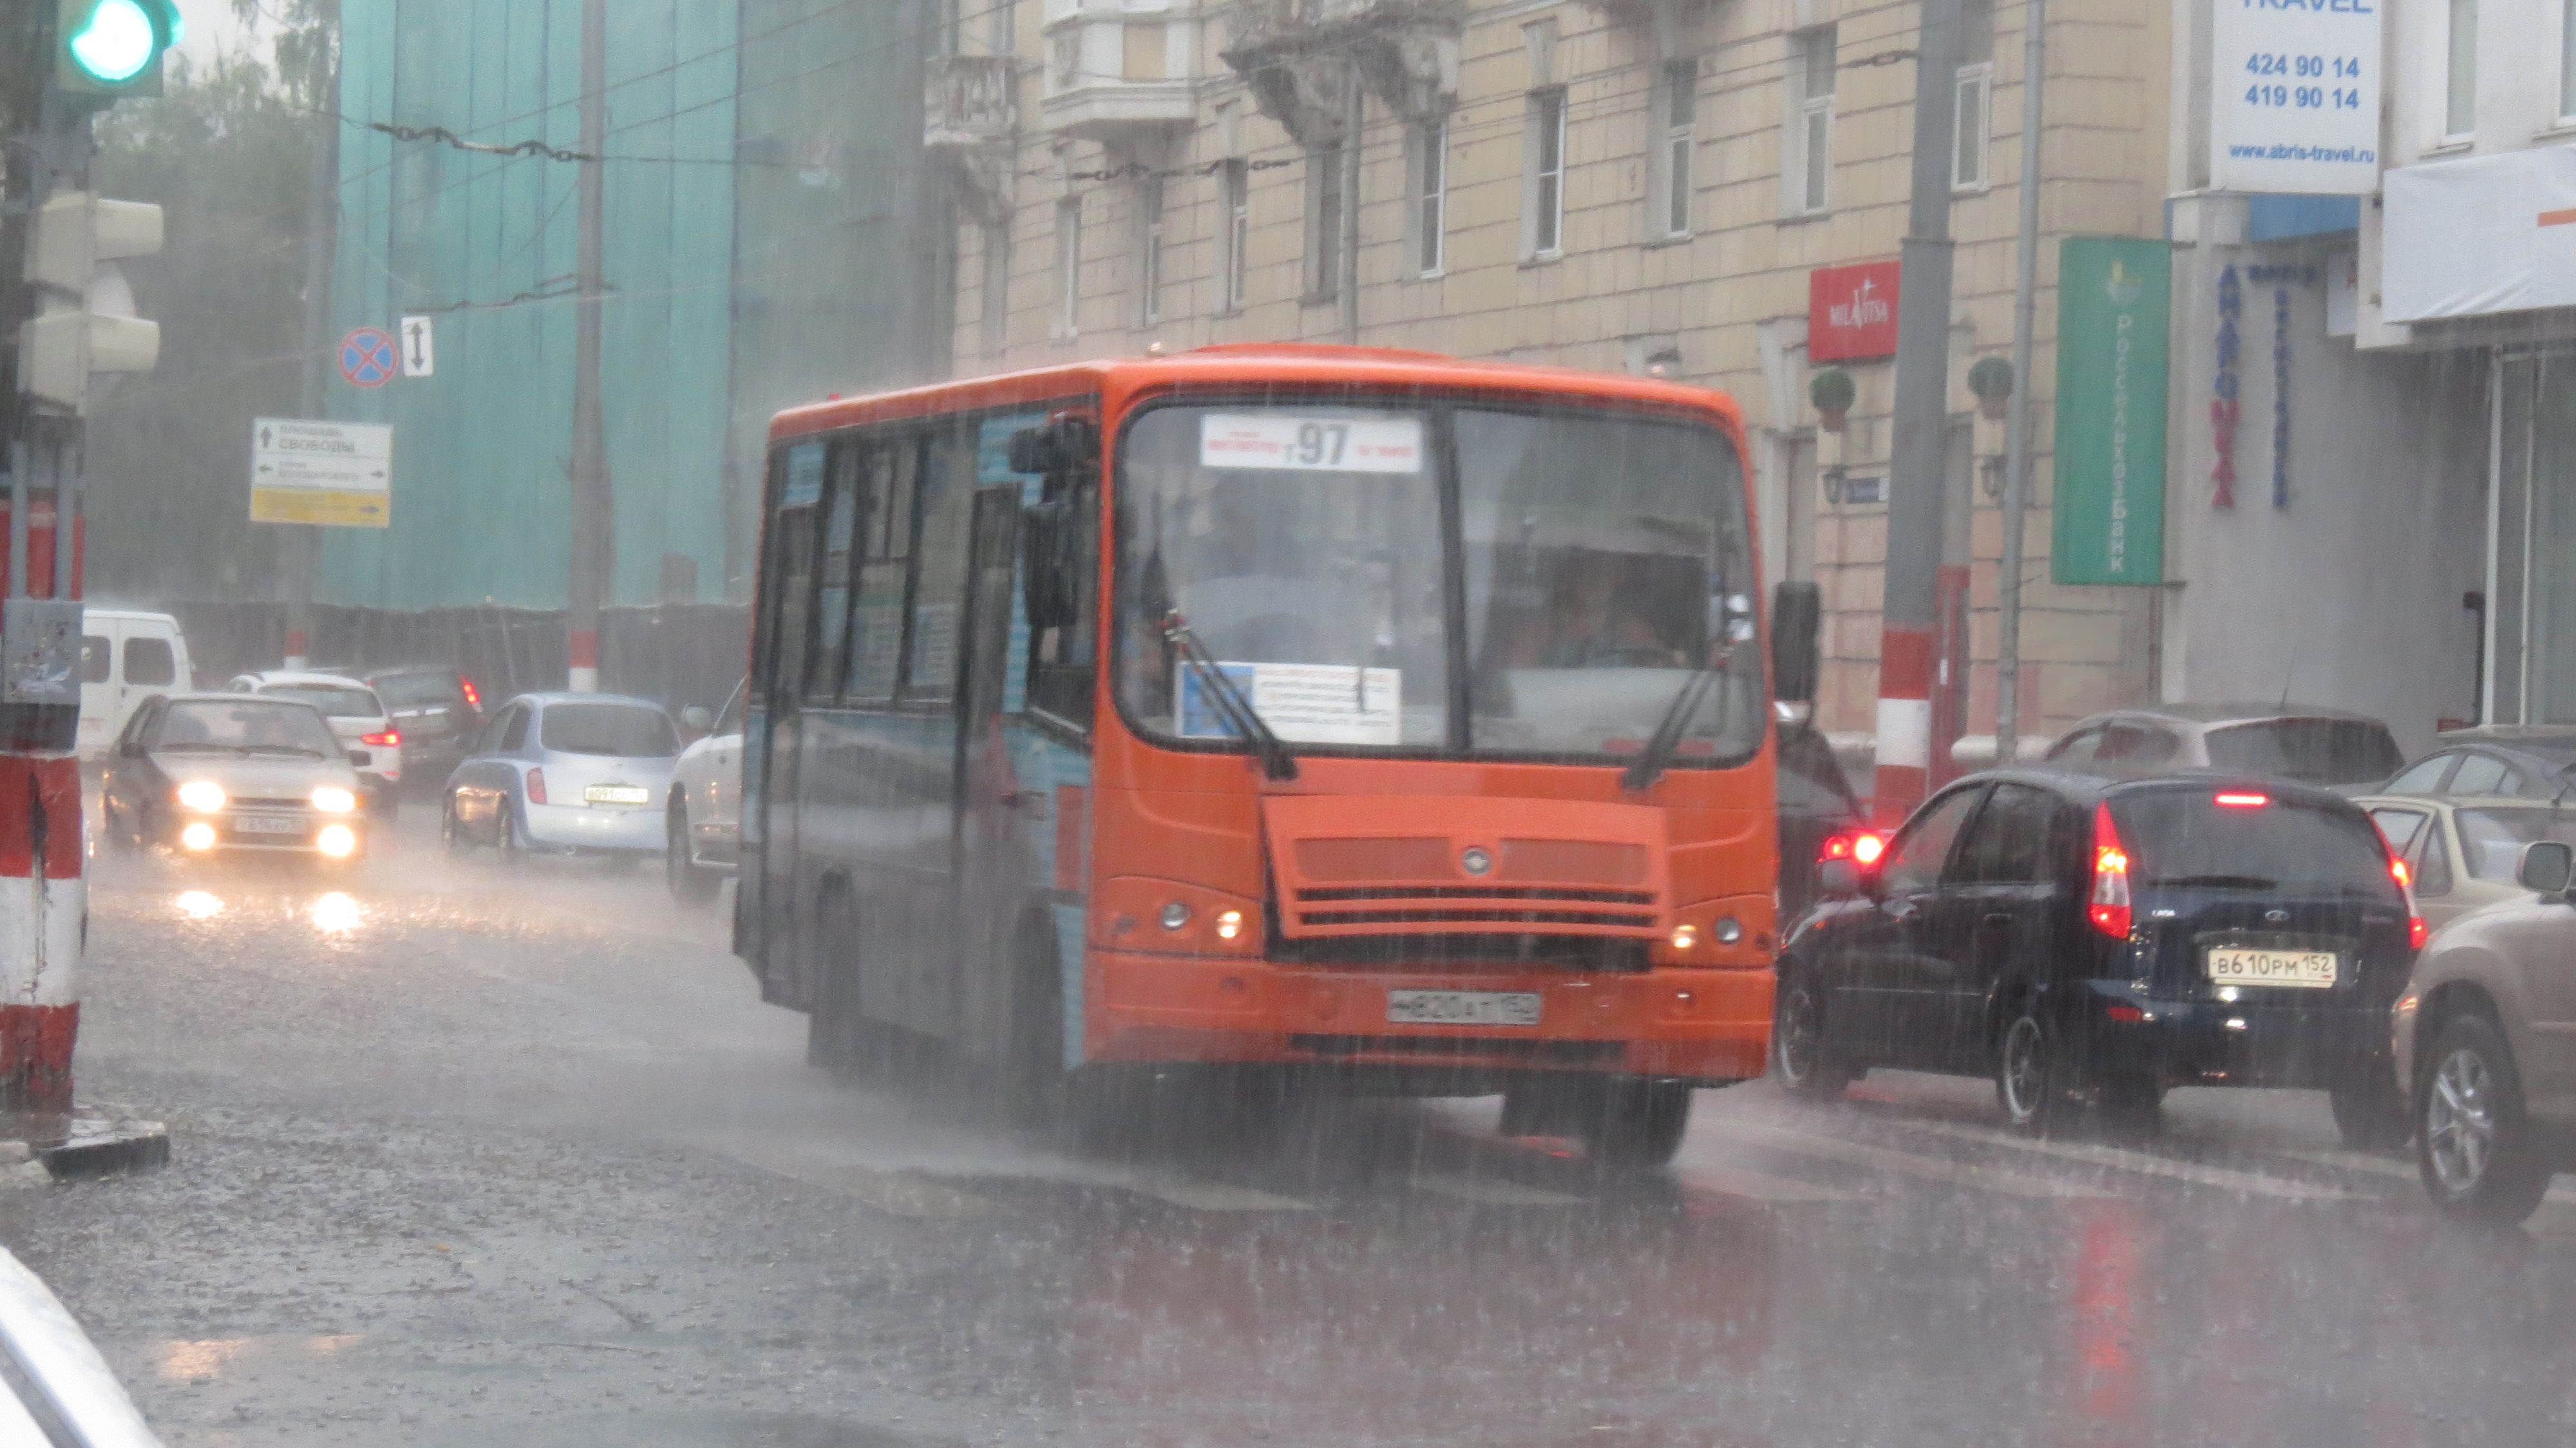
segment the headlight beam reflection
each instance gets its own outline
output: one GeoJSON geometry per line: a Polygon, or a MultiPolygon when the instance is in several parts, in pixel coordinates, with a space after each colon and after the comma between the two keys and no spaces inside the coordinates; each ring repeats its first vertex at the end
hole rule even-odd
{"type": "Polygon", "coordinates": [[[363,923],[361,908],[353,897],[343,892],[334,891],[323,895],[314,901],[309,913],[313,928],[328,934],[340,934],[354,931],[363,923]]]}

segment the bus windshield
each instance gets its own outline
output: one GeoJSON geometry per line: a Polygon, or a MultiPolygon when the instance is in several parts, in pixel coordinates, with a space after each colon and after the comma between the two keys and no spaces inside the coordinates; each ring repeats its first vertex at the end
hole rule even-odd
{"type": "Polygon", "coordinates": [[[1289,744],[1554,755],[1622,755],[1640,750],[1704,664],[1723,664],[1722,682],[1682,729],[1680,758],[1740,758],[1760,742],[1759,665],[1752,647],[1712,648],[1713,595],[1751,590],[1740,470],[1729,440],[1709,426],[1611,413],[1472,406],[1402,408],[1289,403],[1157,407],[1127,428],[1119,464],[1118,690],[1126,715],[1150,734],[1186,740],[1234,735],[1210,683],[1174,649],[1163,624],[1176,611],[1234,687],[1289,744]]]}

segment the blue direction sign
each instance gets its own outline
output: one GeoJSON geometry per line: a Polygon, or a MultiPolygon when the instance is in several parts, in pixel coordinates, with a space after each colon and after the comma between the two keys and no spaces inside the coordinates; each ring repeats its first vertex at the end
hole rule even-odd
{"type": "Polygon", "coordinates": [[[339,351],[339,368],[345,380],[354,386],[372,388],[383,386],[397,373],[400,357],[394,339],[380,328],[363,327],[351,332],[344,338],[339,351]]]}

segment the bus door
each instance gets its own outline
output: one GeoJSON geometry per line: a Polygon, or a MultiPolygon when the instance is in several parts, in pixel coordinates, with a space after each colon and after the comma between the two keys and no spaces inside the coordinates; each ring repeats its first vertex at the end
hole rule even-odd
{"type": "Polygon", "coordinates": [[[808,1008],[813,1001],[810,951],[799,922],[803,875],[796,821],[802,747],[802,708],[809,665],[824,447],[812,441],[787,450],[780,507],[768,525],[768,596],[761,601],[767,635],[760,663],[765,679],[764,788],[760,799],[746,801],[746,809],[760,811],[758,905],[762,911],[760,976],[765,1000],[793,1008],[808,1008]]]}
{"type": "Polygon", "coordinates": [[[998,1044],[1007,1028],[1008,948],[1016,917],[1037,869],[1027,839],[1031,808],[1043,809],[1044,792],[1022,789],[1013,766],[1002,713],[1012,659],[1022,489],[1011,486],[980,488],[974,499],[961,626],[953,800],[954,804],[955,958],[948,973],[951,1016],[970,1038],[998,1044]]]}

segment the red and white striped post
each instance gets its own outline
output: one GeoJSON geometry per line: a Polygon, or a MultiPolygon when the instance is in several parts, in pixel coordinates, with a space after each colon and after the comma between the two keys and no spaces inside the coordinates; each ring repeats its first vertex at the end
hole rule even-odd
{"type": "Polygon", "coordinates": [[[8,503],[7,607],[0,633],[9,698],[0,702],[0,1109],[19,1118],[18,1134],[51,1138],[67,1125],[73,1101],[72,1061],[79,1016],[79,973],[86,931],[85,824],[77,753],[80,561],[82,535],[76,499],[78,451],[66,436],[55,435],[14,448],[8,503]],[[48,673],[70,680],[66,701],[41,702],[48,673]],[[30,475],[41,464],[50,497],[37,499],[30,475]]]}

